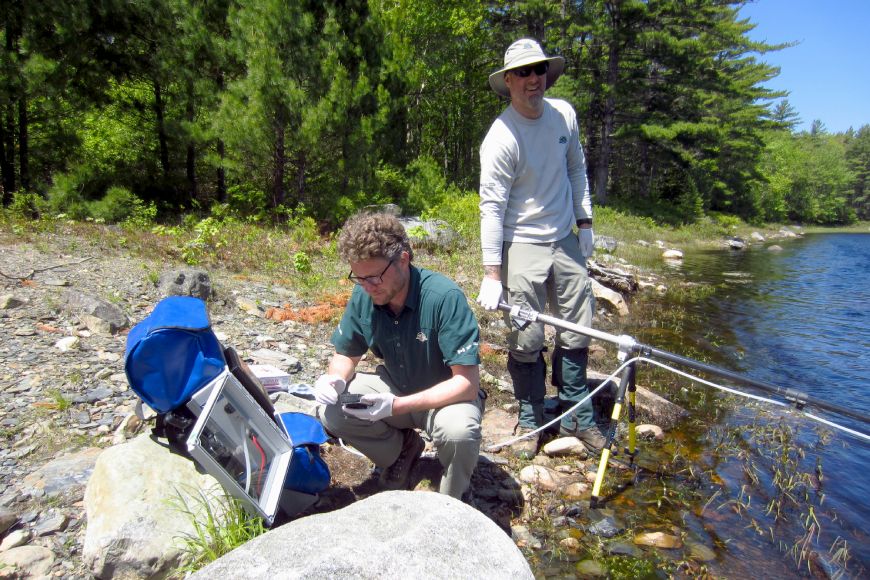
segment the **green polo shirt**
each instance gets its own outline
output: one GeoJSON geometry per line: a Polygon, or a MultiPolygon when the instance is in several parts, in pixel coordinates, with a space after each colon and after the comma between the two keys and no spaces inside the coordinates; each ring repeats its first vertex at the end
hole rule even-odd
{"type": "Polygon", "coordinates": [[[355,287],[340,323],[331,338],[337,353],[352,357],[363,356],[369,349],[381,359],[395,386],[400,392],[408,394],[419,392],[451,377],[450,365],[479,365],[479,327],[461,289],[444,275],[412,266],[410,270],[409,290],[403,310],[398,316],[394,316],[388,306],[375,306],[362,287],[355,287]]]}

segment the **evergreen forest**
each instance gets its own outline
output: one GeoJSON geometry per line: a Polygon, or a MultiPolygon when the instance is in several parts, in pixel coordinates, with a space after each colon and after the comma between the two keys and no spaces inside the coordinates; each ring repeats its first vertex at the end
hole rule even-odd
{"type": "Polygon", "coordinates": [[[819,224],[845,224],[870,217],[870,125],[832,135],[818,119],[809,131],[796,131],[801,116],[782,94],[763,86],[779,71],[765,63],[764,54],[790,46],[756,43],[747,37],[754,24],[739,15],[744,1],[712,0],[341,0],[4,0],[0,9],[0,190],[3,206],[35,216],[47,213],[117,222],[139,213],[166,220],[187,213],[208,214],[216,209],[252,220],[279,222],[305,217],[329,228],[358,209],[373,204],[396,203],[408,213],[424,213],[456,199],[476,198],[479,146],[492,121],[508,103],[489,90],[487,75],[501,67],[505,47],[521,36],[538,38],[547,53],[564,55],[567,69],[548,95],[568,100],[577,110],[594,203],[676,225],[723,213],[752,222],[796,221],[819,224]]]}

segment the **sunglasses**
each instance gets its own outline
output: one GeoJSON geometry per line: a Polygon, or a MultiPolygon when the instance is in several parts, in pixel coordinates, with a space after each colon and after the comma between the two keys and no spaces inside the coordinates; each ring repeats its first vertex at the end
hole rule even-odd
{"type": "Polygon", "coordinates": [[[508,71],[519,77],[526,78],[533,72],[538,76],[542,76],[546,74],[549,68],[549,62],[544,61],[508,71]]]}

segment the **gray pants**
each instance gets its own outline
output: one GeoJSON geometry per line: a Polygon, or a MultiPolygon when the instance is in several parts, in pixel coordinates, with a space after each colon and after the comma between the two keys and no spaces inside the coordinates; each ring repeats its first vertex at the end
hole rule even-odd
{"type": "MultiPolygon", "coordinates": [[[[481,439],[481,423],[484,407],[484,397],[480,394],[475,401],[456,403],[440,408],[387,418],[380,421],[371,422],[346,415],[338,404],[319,408],[318,413],[325,427],[334,435],[341,438],[359,450],[379,467],[385,468],[393,464],[399,456],[403,442],[402,429],[417,428],[424,430],[433,440],[439,460],[444,470],[439,491],[456,498],[460,498],[469,485],[471,476],[477,463],[481,439]]],[[[378,392],[391,392],[397,395],[402,394],[392,386],[389,375],[379,366],[376,374],[358,373],[348,385],[348,392],[362,394],[378,392]]]]}
{"type": "MultiPolygon", "coordinates": [[[[503,282],[507,289],[507,302],[512,305],[526,305],[538,312],[544,313],[548,302],[553,316],[582,326],[591,327],[595,302],[584,258],[580,252],[577,235],[571,234],[558,242],[537,244],[510,242],[504,243],[501,273],[503,282]]],[[[544,344],[544,325],[540,322],[533,322],[523,330],[514,329],[506,313],[505,320],[511,330],[508,336],[508,347],[517,361],[535,363],[544,344]]],[[[555,345],[572,350],[589,347],[590,337],[557,328],[555,345]]]]}

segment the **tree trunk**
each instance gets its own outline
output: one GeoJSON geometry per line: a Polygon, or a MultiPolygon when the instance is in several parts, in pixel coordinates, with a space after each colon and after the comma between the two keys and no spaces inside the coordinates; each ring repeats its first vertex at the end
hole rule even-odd
{"type": "Polygon", "coordinates": [[[304,202],[306,194],[306,186],[305,175],[307,167],[307,158],[304,152],[301,151],[297,159],[296,186],[296,199],[304,202]]]}
{"type": "Polygon", "coordinates": [[[18,132],[19,154],[19,173],[21,188],[25,191],[30,190],[29,171],[29,161],[27,100],[22,87],[18,103],[18,132]]]}
{"type": "Polygon", "coordinates": [[[222,203],[226,201],[227,196],[225,171],[224,167],[225,151],[225,145],[223,141],[219,139],[217,143],[217,149],[220,163],[217,169],[217,198],[222,203]]]}
{"type": "Polygon", "coordinates": [[[6,137],[4,125],[0,121],[0,181],[0,186],[2,186],[2,207],[8,207],[12,201],[12,190],[8,185],[8,180],[14,171],[7,161],[6,150],[6,137]]]}
{"type": "Polygon", "coordinates": [[[285,130],[284,117],[282,113],[278,112],[275,119],[275,141],[273,155],[273,180],[272,187],[273,191],[272,200],[272,207],[275,208],[284,203],[286,195],[284,184],[285,169],[286,163],[285,140],[285,130]]]}
{"type": "Polygon", "coordinates": [[[161,86],[159,82],[154,80],[153,84],[154,88],[155,108],[159,148],[160,161],[164,177],[168,181],[170,168],[169,167],[169,157],[164,115],[164,104],[162,98],[161,86]]]}
{"type": "MultiPolygon", "coordinates": [[[[0,110],[0,114],[6,117],[0,119],[0,138],[3,142],[3,154],[0,158],[0,170],[2,170],[4,206],[11,202],[12,196],[16,189],[15,162],[15,135],[14,102],[15,92],[14,87],[11,92],[12,101],[6,104],[4,110],[0,110]]],[[[12,13],[11,6],[7,15],[5,30],[5,49],[8,55],[12,55],[13,51],[17,54],[17,40],[18,36],[17,15],[12,13]]],[[[13,79],[6,78],[7,82],[13,79]]]]}
{"type": "MultiPolygon", "coordinates": [[[[188,193],[190,200],[196,200],[198,188],[195,163],[196,161],[196,148],[192,139],[189,139],[186,150],[186,177],[188,184],[188,193]]],[[[188,85],[188,94],[186,106],[186,117],[189,125],[192,126],[195,120],[195,111],[193,101],[193,90],[192,81],[188,85]]]]}
{"type": "MultiPolygon", "coordinates": [[[[599,151],[594,170],[593,189],[594,196],[599,204],[606,205],[608,194],[607,190],[609,174],[610,157],[612,146],[612,135],[614,127],[615,109],[615,98],[614,93],[618,81],[619,63],[619,55],[618,40],[613,39],[609,47],[607,81],[608,93],[605,99],[600,136],[599,151]]],[[[618,20],[614,17],[613,25],[615,31],[618,26],[618,20]]]]}
{"type": "MultiPolygon", "coordinates": [[[[223,203],[227,201],[226,179],[226,173],[224,168],[225,152],[225,144],[223,140],[219,138],[217,144],[217,150],[219,158],[219,165],[217,169],[217,198],[219,202],[223,203]]],[[[224,76],[222,72],[218,72],[217,82],[220,92],[222,93],[224,89],[224,76]]]]}
{"type": "Polygon", "coordinates": [[[640,186],[638,192],[638,196],[647,200],[650,196],[653,174],[653,168],[650,163],[649,146],[644,140],[640,144],[641,153],[640,156],[640,186]]]}
{"type": "Polygon", "coordinates": [[[3,174],[4,184],[4,189],[10,196],[16,191],[15,154],[15,122],[12,104],[6,106],[4,138],[6,151],[5,158],[5,165],[3,174]]]}

